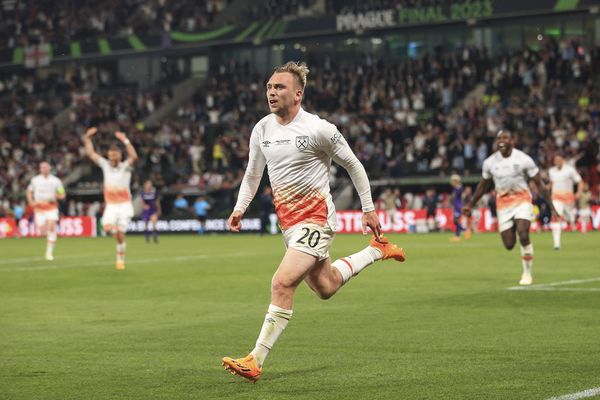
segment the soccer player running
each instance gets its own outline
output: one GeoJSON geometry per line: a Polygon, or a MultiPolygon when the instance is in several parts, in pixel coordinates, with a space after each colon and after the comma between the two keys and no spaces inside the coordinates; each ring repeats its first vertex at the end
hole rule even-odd
{"type": "MultiPolygon", "coordinates": [[[[584,187],[584,183],[581,177],[575,168],[565,163],[565,160],[561,154],[557,154],[554,158],[554,166],[549,169],[549,177],[551,189],[551,196],[553,204],[560,218],[564,219],[569,222],[572,226],[575,226],[575,200],[581,196],[584,187]],[[577,184],[577,193],[574,194],[573,188],[577,184]]],[[[555,250],[560,250],[561,244],[562,221],[559,219],[553,219],[550,224],[553,238],[553,246],[555,250]]]]}
{"type": "Polygon", "coordinates": [[[497,135],[496,141],[498,150],[484,161],[482,169],[482,178],[477,187],[471,201],[465,204],[462,212],[467,216],[471,215],[473,207],[485,193],[491,190],[495,185],[498,224],[504,246],[508,251],[515,247],[517,233],[519,238],[521,251],[523,272],[519,284],[529,286],[532,282],[532,268],[534,251],[529,236],[529,230],[533,214],[532,196],[527,182],[532,181],[536,184],[543,199],[550,205],[553,215],[556,216],[556,211],[550,200],[550,196],[548,191],[541,181],[539,170],[532,159],[525,153],[513,147],[513,140],[511,132],[507,130],[500,130],[497,135]]]}
{"type": "Polygon", "coordinates": [[[128,158],[122,162],[122,152],[116,144],[110,146],[107,153],[107,158],[100,156],[94,149],[92,138],[98,131],[96,127],[87,128],[84,138],[85,149],[88,157],[102,169],[104,178],[104,188],[105,210],[102,218],[104,231],[114,236],[117,242],[116,251],[117,255],[116,262],[116,269],[121,270],[125,269],[125,253],[126,249],[125,234],[129,223],[134,213],[131,199],[130,186],[132,167],[138,158],[135,148],[130,142],[125,133],[117,131],[114,136],[125,145],[128,158]]]}
{"type": "Polygon", "coordinates": [[[376,260],[393,258],[398,261],[405,261],[404,251],[381,236],[380,223],[373,204],[368,177],[363,167],[334,125],[302,109],[301,105],[308,72],[306,65],[289,62],[275,69],[267,84],[266,93],[270,114],[257,123],[251,134],[249,160],[234,210],[227,221],[232,232],[239,232],[243,215],[257,191],[266,164],[273,191],[274,201],[287,250],[272,279],[270,304],[254,349],[246,357],[238,359],[223,357],[223,365],[231,372],[252,381],[259,380],[265,359],[292,316],[293,297],[296,289],[303,280],[322,299],[329,299],[350,279],[376,260]],[[362,225],[365,233],[368,226],[374,235],[369,246],[350,256],[331,262],[328,251],[335,235],[336,214],[329,187],[329,171],[332,159],[347,170],[360,197],[363,212],[362,225]]]}
{"type": "Polygon", "coordinates": [[[161,211],[158,193],[151,180],[146,180],[144,183],[141,195],[143,206],[142,218],[145,224],[145,229],[144,231],[146,243],[150,243],[150,223],[152,226],[152,235],[154,243],[158,243],[157,221],[161,211]]]}
{"type": "Polygon", "coordinates": [[[51,168],[49,163],[44,161],[39,164],[39,174],[33,177],[27,189],[26,195],[28,203],[34,210],[35,224],[42,236],[46,236],[47,240],[45,258],[50,261],[54,260],[53,252],[57,238],[57,222],[59,218],[58,200],[65,199],[65,191],[62,183],[60,179],[50,173],[51,168]]]}

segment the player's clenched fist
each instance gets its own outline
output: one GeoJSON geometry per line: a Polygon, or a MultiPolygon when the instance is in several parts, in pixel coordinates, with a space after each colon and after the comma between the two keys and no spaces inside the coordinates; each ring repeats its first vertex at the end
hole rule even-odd
{"type": "Polygon", "coordinates": [[[96,134],[98,130],[97,129],[96,127],[91,127],[87,129],[85,133],[85,136],[89,138],[96,134]]]}
{"type": "Polygon", "coordinates": [[[242,212],[238,211],[233,211],[228,220],[228,224],[229,228],[232,232],[239,232],[241,228],[241,221],[243,214],[242,212]]]}

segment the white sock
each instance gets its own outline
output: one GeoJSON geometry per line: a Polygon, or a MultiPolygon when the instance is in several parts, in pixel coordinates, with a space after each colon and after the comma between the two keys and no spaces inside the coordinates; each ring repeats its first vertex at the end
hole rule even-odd
{"type": "Polygon", "coordinates": [[[117,261],[125,262],[126,243],[124,241],[123,243],[117,244],[116,248],[117,256],[117,261]]]}
{"type": "Polygon", "coordinates": [[[50,255],[52,255],[55,245],[57,239],[57,235],[56,231],[52,232],[48,232],[47,237],[47,246],[46,253],[50,255]]]}
{"type": "Polygon", "coordinates": [[[364,249],[347,257],[337,260],[332,263],[332,266],[340,272],[344,284],[351,278],[361,272],[365,268],[383,257],[383,255],[380,250],[374,247],[369,246],[364,249]]]}
{"type": "Polygon", "coordinates": [[[292,317],[293,311],[281,308],[272,304],[270,304],[258,338],[255,347],[251,353],[259,366],[262,366],[269,352],[287,325],[290,318],[292,317]]]}
{"type": "Polygon", "coordinates": [[[533,249],[533,245],[531,242],[529,245],[525,246],[520,246],[520,248],[522,259],[523,273],[531,274],[531,272],[533,261],[533,256],[534,252],[533,249]]]}
{"type": "Polygon", "coordinates": [[[549,225],[551,225],[553,244],[554,248],[560,248],[561,242],[561,232],[562,228],[561,226],[561,222],[553,222],[549,225]]]}

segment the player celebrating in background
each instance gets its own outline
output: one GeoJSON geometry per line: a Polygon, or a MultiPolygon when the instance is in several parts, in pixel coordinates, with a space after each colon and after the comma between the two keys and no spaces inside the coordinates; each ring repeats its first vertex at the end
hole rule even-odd
{"type": "Polygon", "coordinates": [[[107,155],[108,159],[101,157],[94,149],[92,138],[97,132],[97,128],[93,127],[87,129],[84,138],[86,155],[102,169],[104,178],[104,197],[106,205],[102,219],[104,232],[115,236],[117,243],[116,250],[117,256],[116,267],[119,271],[125,268],[125,253],[126,249],[125,234],[129,223],[133,215],[133,208],[131,200],[130,185],[132,169],[132,165],[137,161],[138,157],[134,147],[130,142],[125,133],[116,131],[114,136],[125,145],[128,157],[126,161],[122,161],[122,154],[120,149],[116,144],[110,145],[107,155]]]}
{"type": "Polygon", "coordinates": [[[153,185],[151,180],[146,180],[144,183],[141,195],[143,206],[142,218],[145,224],[145,231],[144,229],[146,243],[149,243],[150,239],[150,234],[149,225],[152,224],[152,234],[154,243],[158,243],[157,221],[160,213],[160,203],[157,190],[153,185]]]}
{"type": "Polygon", "coordinates": [[[267,99],[271,113],[256,124],[251,134],[249,161],[240,189],[238,200],[228,221],[231,231],[240,231],[242,216],[256,193],[266,165],[273,190],[275,207],[279,218],[287,250],[272,280],[271,301],[255,347],[250,354],[241,359],[223,358],[223,365],[233,373],[253,381],[259,380],[265,359],[292,316],[293,297],[296,289],[303,280],[322,299],[330,298],[350,279],[376,260],[393,258],[401,262],[405,258],[403,250],[390,243],[380,233],[380,223],[373,204],[369,182],[365,170],[335,126],[302,109],[301,104],[308,72],[306,65],[289,62],[274,71],[267,84],[267,99]],[[363,211],[362,223],[364,233],[369,226],[374,235],[369,246],[350,256],[331,262],[328,252],[335,234],[336,214],[329,187],[329,172],[332,158],[347,170],[360,197],[363,211]]]}
{"type": "MultiPolygon", "coordinates": [[[[579,198],[583,190],[584,183],[581,177],[573,167],[567,164],[561,154],[557,154],[554,158],[554,166],[549,169],[549,178],[551,187],[552,201],[555,209],[560,217],[566,220],[573,226],[575,225],[575,215],[576,211],[574,207],[576,198],[579,198]],[[578,188],[576,194],[573,193],[573,187],[577,184],[578,188]]],[[[559,250],[561,245],[562,220],[552,219],[551,226],[554,250],[559,250]]]]}
{"type": "Polygon", "coordinates": [[[473,204],[477,204],[480,198],[494,186],[496,191],[496,201],[499,231],[505,248],[510,250],[516,245],[516,233],[520,240],[523,272],[520,281],[520,285],[528,285],[532,284],[533,245],[530,241],[529,230],[533,214],[532,196],[529,190],[528,181],[532,181],[536,184],[543,199],[550,205],[553,215],[557,213],[552,205],[548,191],[541,181],[539,170],[532,159],[525,153],[513,147],[513,140],[511,132],[507,130],[500,130],[497,135],[496,141],[498,150],[484,161],[482,169],[482,178],[476,189],[472,200],[463,206],[463,213],[467,216],[471,216],[473,204]]]}
{"type": "Polygon", "coordinates": [[[60,179],[50,173],[50,164],[42,161],[39,165],[39,174],[33,177],[27,189],[27,200],[29,205],[34,209],[35,223],[41,235],[47,236],[47,242],[45,258],[50,261],[54,259],[53,252],[57,238],[57,222],[59,218],[58,200],[65,199],[65,191],[62,183],[60,179]]]}

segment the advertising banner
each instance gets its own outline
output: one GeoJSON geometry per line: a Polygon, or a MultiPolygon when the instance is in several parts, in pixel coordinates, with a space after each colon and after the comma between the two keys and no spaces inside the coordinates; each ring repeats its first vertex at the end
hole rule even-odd
{"type": "MultiPolygon", "coordinates": [[[[80,217],[63,217],[59,220],[58,233],[59,237],[92,237],[96,236],[96,219],[88,216],[80,217]]],[[[0,238],[13,237],[39,237],[39,231],[35,224],[26,219],[22,219],[17,222],[12,218],[0,218],[0,238]]]]}
{"type": "MultiPolygon", "coordinates": [[[[452,208],[439,208],[433,218],[427,218],[426,210],[397,210],[393,212],[377,211],[381,222],[383,233],[425,233],[432,230],[451,231],[455,228],[452,208]]],[[[91,237],[96,236],[96,220],[91,217],[61,217],[59,224],[59,236],[66,237],[91,237]]],[[[39,231],[33,222],[23,219],[18,222],[11,218],[0,218],[0,238],[21,237],[39,237],[39,231]]],[[[357,210],[337,211],[337,233],[362,233],[362,212],[357,210]]],[[[181,233],[198,232],[200,225],[199,221],[195,219],[172,219],[157,221],[157,230],[162,233],[181,233]]],[[[476,232],[497,232],[497,222],[489,209],[483,208],[474,211],[469,222],[476,232]]],[[[600,230],[600,206],[593,206],[587,213],[585,220],[587,221],[586,231],[594,230],[600,230]]],[[[207,219],[205,226],[205,232],[224,232],[228,231],[226,219],[207,219]]],[[[259,232],[261,228],[261,222],[259,218],[243,218],[242,223],[242,232],[259,232]]],[[[132,221],[128,227],[128,233],[144,233],[145,225],[144,221],[132,221]]],[[[541,230],[538,221],[533,221],[531,227],[532,231],[541,230]]],[[[581,216],[576,223],[576,230],[582,231],[581,216]]],[[[461,223],[464,227],[467,222],[465,218],[461,216],[461,223]]],[[[565,223],[562,228],[568,231],[572,228],[565,223]]]]}

